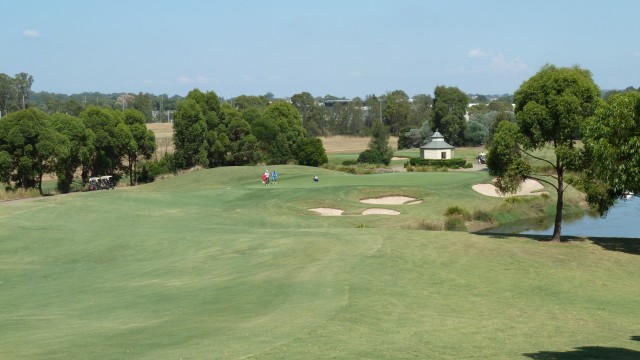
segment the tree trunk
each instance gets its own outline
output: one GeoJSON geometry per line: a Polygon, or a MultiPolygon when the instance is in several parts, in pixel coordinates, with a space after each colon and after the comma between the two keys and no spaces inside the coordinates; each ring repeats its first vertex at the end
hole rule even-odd
{"type": "Polygon", "coordinates": [[[134,186],[133,170],[133,166],[132,157],[129,157],[129,172],[130,182],[130,186],[134,186]]]}
{"type": "Polygon", "coordinates": [[[39,193],[42,197],[44,195],[43,193],[42,186],[42,182],[43,174],[41,173],[39,173],[38,178],[38,187],[39,193]]]}
{"type": "Polygon", "coordinates": [[[561,166],[557,166],[557,174],[558,176],[557,181],[558,185],[557,190],[557,199],[556,210],[553,235],[551,241],[559,242],[561,239],[562,215],[563,211],[563,196],[564,192],[563,179],[563,169],[561,166]]]}
{"type": "Polygon", "coordinates": [[[137,169],[137,157],[134,161],[133,173],[134,181],[134,186],[137,186],[137,174],[138,176],[137,169]]]}

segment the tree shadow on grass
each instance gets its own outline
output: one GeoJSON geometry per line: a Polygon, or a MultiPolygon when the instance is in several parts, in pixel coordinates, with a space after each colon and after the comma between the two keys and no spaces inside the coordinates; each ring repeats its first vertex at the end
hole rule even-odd
{"type": "Polygon", "coordinates": [[[640,351],[622,348],[591,346],[587,346],[585,347],[580,347],[573,350],[564,352],[544,351],[533,353],[525,353],[524,356],[536,360],[583,360],[590,359],[594,360],[599,359],[603,360],[607,359],[616,360],[635,360],[640,359],[640,351]]]}
{"type": "Polygon", "coordinates": [[[629,339],[636,341],[640,341],[640,336],[633,336],[629,339]]]}
{"type": "MultiPolygon", "coordinates": [[[[590,241],[606,250],[626,253],[636,255],[640,255],[640,238],[591,237],[561,236],[561,243],[590,241]]],[[[505,233],[483,233],[481,232],[476,234],[500,239],[511,238],[520,238],[529,239],[542,242],[550,240],[551,236],[547,235],[528,235],[505,233]]]]}

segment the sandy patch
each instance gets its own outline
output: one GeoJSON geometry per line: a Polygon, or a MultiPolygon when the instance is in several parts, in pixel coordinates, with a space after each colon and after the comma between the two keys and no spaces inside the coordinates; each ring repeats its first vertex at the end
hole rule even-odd
{"type": "Polygon", "coordinates": [[[386,196],[388,197],[373,198],[363,199],[359,202],[370,204],[383,205],[392,205],[413,204],[417,204],[422,201],[414,198],[403,196],[386,196]]]}
{"type": "Polygon", "coordinates": [[[367,209],[362,212],[362,215],[400,215],[400,212],[398,211],[388,209],[378,208],[369,208],[371,209],[367,209]]]}
{"type": "Polygon", "coordinates": [[[406,157],[401,157],[395,156],[390,159],[392,160],[406,160],[410,158],[406,157]]]}
{"type": "Polygon", "coordinates": [[[519,195],[534,195],[549,194],[545,191],[539,191],[544,189],[544,186],[537,181],[531,179],[527,179],[522,183],[520,188],[518,192],[514,194],[502,195],[498,192],[496,187],[492,184],[477,184],[472,186],[473,190],[479,193],[487,196],[498,197],[505,197],[519,195]]]}
{"type": "Polygon", "coordinates": [[[312,209],[308,209],[308,210],[316,212],[324,216],[341,216],[344,211],[339,209],[331,208],[310,208],[312,209]]]}

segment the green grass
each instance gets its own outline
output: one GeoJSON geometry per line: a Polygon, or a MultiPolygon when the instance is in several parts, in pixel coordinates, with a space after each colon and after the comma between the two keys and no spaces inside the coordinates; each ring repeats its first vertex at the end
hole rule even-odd
{"type": "Polygon", "coordinates": [[[605,249],[584,238],[559,244],[540,242],[534,236],[482,236],[459,232],[416,230],[420,221],[442,222],[445,209],[456,205],[472,211],[496,207],[504,200],[478,195],[470,185],[488,181],[487,172],[401,173],[357,176],[321,169],[280,165],[278,184],[266,188],[260,185],[261,167],[223,168],[199,171],[132,188],[71,194],[0,204],[0,359],[198,359],[202,358],[245,359],[356,359],[360,358],[485,359],[543,358],[549,352],[558,352],[561,359],[580,359],[578,348],[595,347],[600,354],[615,353],[617,358],[638,358],[640,342],[631,339],[640,335],[639,255],[605,249]],[[424,200],[420,205],[371,205],[358,202],[361,198],[403,194],[424,200]],[[357,214],[370,206],[400,210],[400,216],[362,216],[357,214]],[[338,207],[350,216],[323,217],[306,210],[312,207],[338,207]]]}

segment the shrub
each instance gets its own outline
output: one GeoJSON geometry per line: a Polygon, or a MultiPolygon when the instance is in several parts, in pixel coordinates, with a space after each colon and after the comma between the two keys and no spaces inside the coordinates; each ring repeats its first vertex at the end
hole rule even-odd
{"type": "Polygon", "coordinates": [[[359,154],[357,161],[357,163],[378,164],[384,163],[384,157],[382,153],[378,151],[374,150],[368,149],[359,154]]]}
{"type": "Polygon", "coordinates": [[[295,158],[299,165],[302,165],[318,167],[328,162],[328,159],[324,148],[322,142],[319,138],[303,138],[298,141],[296,147],[296,151],[295,158]]]}
{"type": "Polygon", "coordinates": [[[475,210],[472,212],[472,216],[473,220],[478,221],[490,223],[493,223],[495,220],[492,215],[488,212],[484,210],[475,210]]]}
{"type": "Polygon", "coordinates": [[[342,165],[346,166],[357,165],[357,160],[352,160],[352,159],[350,160],[346,160],[342,162],[342,165]]]}
{"type": "Polygon", "coordinates": [[[405,166],[407,172],[446,172],[449,170],[445,167],[425,166],[405,166]]]}
{"type": "Polygon", "coordinates": [[[471,219],[471,215],[469,211],[461,207],[457,206],[450,206],[452,207],[447,208],[444,215],[447,216],[457,215],[462,217],[464,219],[469,220],[471,219]]]}
{"type": "Polygon", "coordinates": [[[409,161],[411,166],[430,166],[450,168],[459,168],[465,166],[466,160],[461,158],[447,159],[425,159],[418,157],[411,157],[409,161]]]}
{"type": "Polygon", "coordinates": [[[452,215],[445,217],[444,228],[447,231],[467,231],[464,218],[462,216],[458,215],[452,215]]]}
{"type": "Polygon", "coordinates": [[[166,154],[161,160],[157,161],[148,161],[143,164],[139,172],[138,179],[138,183],[147,183],[152,182],[159,176],[164,174],[168,174],[175,173],[177,170],[173,154],[166,154]]]}
{"type": "Polygon", "coordinates": [[[438,222],[428,221],[430,220],[421,220],[417,225],[417,229],[421,230],[436,231],[442,231],[443,229],[443,224],[438,222]]]}

